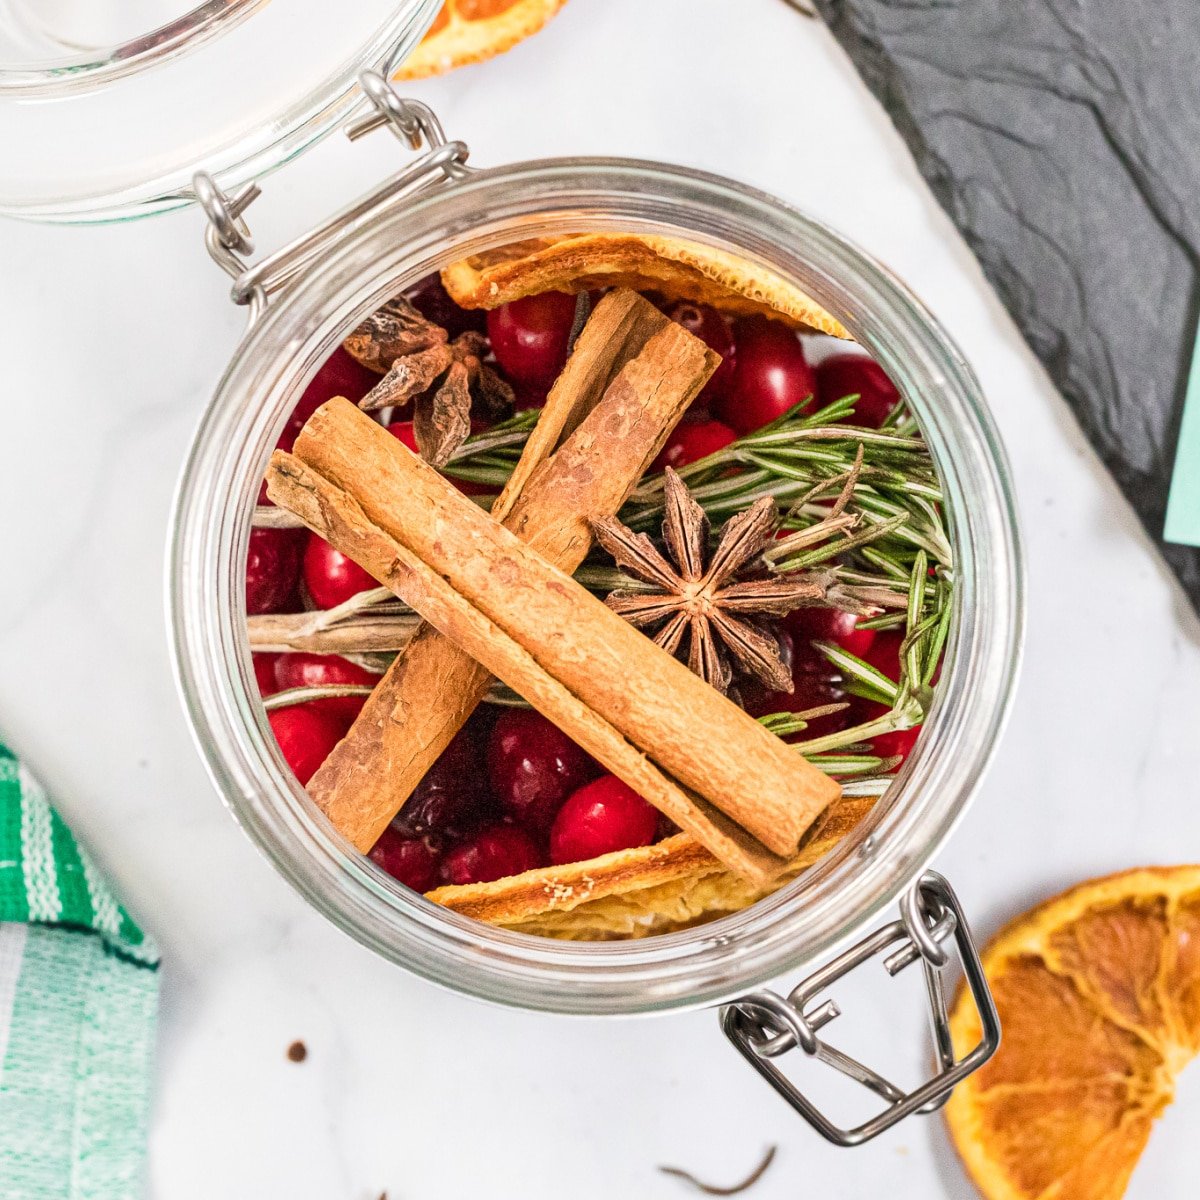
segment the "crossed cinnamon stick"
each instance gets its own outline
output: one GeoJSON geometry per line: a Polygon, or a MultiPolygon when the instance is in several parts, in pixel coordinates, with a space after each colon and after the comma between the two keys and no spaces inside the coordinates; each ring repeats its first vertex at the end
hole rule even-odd
{"type": "MultiPolygon", "coordinates": [[[[670,330],[667,318],[633,291],[606,295],[585,324],[514,470],[490,512],[564,571],[574,571],[592,545],[587,515],[616,512],[639,479],[711,369],[702,346],[690,346],[670,330]],[[572,436],[611,391],[605,409],[579,437],[572,436]]],[[[483,698],[493,677],[473,658],[426,624],[388,670],[348,734],[309,782],[308,791],[338,829],[363,852],[367,852],[483,698]]]]}
{"type": "Polygon", "coordinates": [[[308,787],[335,825],[363,850],[368,849],[479,702],[495,674],[736,872],[760,881],[777,876],[812,822],[839,792],[838,786],[569,578],[592,544],[587,518],[616,511],[661,447],[665,437],[717,365],[716,356],[634,293],[619,291],[598,304],[550,398],[521,461],[490,517],[348,401],[332,401],[312,416],[290,456],[277,451],[268,474],[269,495],[389,587],[429,622],[395,661],[346,738],[308,787]]]}

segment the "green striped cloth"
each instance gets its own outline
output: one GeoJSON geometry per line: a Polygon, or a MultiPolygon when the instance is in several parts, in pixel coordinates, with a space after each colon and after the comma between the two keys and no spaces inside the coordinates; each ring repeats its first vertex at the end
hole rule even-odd
{"type": "Polygon", "coordinates": [[[10,751],[0,743],[0,1200],[132,1200],[140,1195],[157,997],[157,950],[120,905],[103,878],[50,805],[42,789],[10,751]]]}

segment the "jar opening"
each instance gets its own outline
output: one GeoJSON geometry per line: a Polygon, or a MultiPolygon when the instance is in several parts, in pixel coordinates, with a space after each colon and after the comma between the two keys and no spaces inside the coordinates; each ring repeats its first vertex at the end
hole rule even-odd
{"type": "Polygon", "coordinates": [[[710,1003],[825,952],[892,901],[949,832],[976,783],[1001,722],[1014,672],[1021,611],[1015,525],[1002,459],[972,377],[935,322],[890,276],[823,226],[761,195],[709,177],[649,164],[573,161],[530,164],[482,174],[443,193],[419,196],[401,213],[388,214],[331,255],[319,278],[301,279],[273,304],[237,355],[200,431],[181,489],[174,550],[173,597],[177,655],[185,699],[214,776],[237,816],[279,869],[317,906],[360,941],[436,982],[504,1003],[562,1011],[631,1012],[710,1003]],[[946,483],[953,541],[963,575],[944,695],[927,721],[925,741],[865,827],[797,883],[734,916],[694,930],[631,943],[559,944],[466,921],[407,893],[334,837],[295,782],[284,777],[258,709],[241,616],[241,573],[253,496],[280,423],[321,360],[355,323],[404,285],[457,258],[514,240],[597,228],[628,229],[689,238],[764,264],[802,288],[843,320],[913,401],[946,483]]]}

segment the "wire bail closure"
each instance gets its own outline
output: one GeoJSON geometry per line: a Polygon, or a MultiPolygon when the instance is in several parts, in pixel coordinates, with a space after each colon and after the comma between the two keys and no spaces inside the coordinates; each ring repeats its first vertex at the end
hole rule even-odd
{"type": "MultiPolygon", "coordinates": [[[[992,1058],[1000,1043],[999,1019],[978,952],[957,897],[944,877],[930,870],[900,899],[900,917],[859,942],[796,986],[786,998],[767,988],[746,994],[720,1009],[721,1030],[759,1074],[829,1142],[846,1147],[864,1144],[914,1113],[926,1115],[942,1108],[957,1085],[992,1058]],[[827,1043],[817,1035],[843,1012],[832,998],[815,1003],[828,986],[871,959],[888,952],[883,968],[893,977],[920,959],[923,965],[938,1066],[937,1074],[908,1093],[869,1067],[827,1043]],[[797,1048],[861,1084],[888,1102],[882,1112],[847,1130],[831,1122],[771,1061],[797,1048]],[[946,943],[952,941],[981,1020],[981,1042],[960,1060],[956,1058],[951,1039],[943,975],[953,957],[946,943]]],[[[452,183],[470,176],[467,144],[447,139],[437,115],[426,104],[404,97],[378,72],[364,71],[358,82],[374,110],[346,125],[345,132],[351,142],[385,127],[410,150],[426,150],[417,160],[329,220],[252,265],[246,259],[255,249],[244,214],[262,192],[254,182],[230,196],[204,171],[193,176],[194,196],[206,217],[205,244],[212,259],[235,281],[230,294],[235,304],[247,306],[251,325],[261,316],[271,296],[343,236],[418,190],[452,183]]]]}
{"type": "Polygon", "coordinates": [[[386,127],[411,150],[426,150],[415,162],[324,223],[252,265],[247,260],[254,247],[243,213],[262,191],[254,182],[232,196],[223,191],[209,174],[200,171],[192,178],[195,198],[208,219],[204,240],[210,256],[234,281],[231,295],[235,304],[248,306],[251,324],[259,318],[270,297],[339,238],[405,196],[421,188],[457,181],[467,177],[469,149],[464,142],[447,140],[438,117],[426,104],[404,97],[379,73],[365,70],[359,77],[360,87],[374,110],[345,126],[346,135],[352,142],[379,128],[386,127]]]}
{"type": "Polygon", "coordinates": [[[746,1060],[826,1139],[839,1146],[856,1146],[867,1142],[914,1113],[926,1115],[942,1108],[958,1084],[986,1063],[1001,1044],[999,1018],[976,947],[958,899],[945,877],[929,870],[900,901],[900,917],[868,936],[800,983],[785,998],[770,990],[753,991],[720,1010],[721,1029],[746,1060]],[[830,985],[869,960],[884,954],[883,967],[893,978],[919,959],[923,964],[938,1070],[936,1074],[911,1092],[905,1092],[871,1068],[825,1042],[817,1033],[842,1013],[833,1000],[816,1003],[830,985]],[[795,1048],[841,1072],[886,1100],[888,1106],[857,1127],[846,1129],[835,1124],[771,1061],[795,1048]],[[952,961],[954,948],[981,1019],[982,1039],[965,1057],[957,1060],[951,1038],[943,973],[952,961]]]}

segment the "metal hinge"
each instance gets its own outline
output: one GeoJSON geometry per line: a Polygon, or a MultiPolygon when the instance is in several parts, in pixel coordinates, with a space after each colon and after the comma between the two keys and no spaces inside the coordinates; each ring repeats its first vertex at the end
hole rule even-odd
{"type": "Polygon", "coordinates": [[[254,182],[235,194],[226,194],[207,173],[198,173],[193,180],[194,196],[208,218],[205,239],[209,255],[233,278],[232,299],[239,305],[248,305],[253,324],[275,292],[321,254],[347,230],[399,198],[418,189],[459,180],[471,173],[466,164],[470,150],[463,141],[448,141],[436,114],[422,102],[404,98],[378,72],[363,72],[359,83],[374,110],[350,123],[344,130],[351,141],[384,126],[412,150],[426,149],[420,158],[346,209],[253,265],[247,259],[255,249],[243,214],[262,191],[254,182]]]}
{"type": "Polygon", "coordinates": [[[840,1146],[860,1146],[912,1114],[929,1114],[943,1106],[956,1086],[990,1059],[1000,1045],[999,1019],[973,938],[958,900],[944,876],[928,871],[900,902],[901,917],[870,935],[794,988],[786,998],[768,989],[751,993],[720,1009],[721,1029],[750,1064],[825,1138],[840,1146]],[[882,963],[892,977],[920,959],[923,965],[938,1071],[913,1091],[905,1092],[871,1068],[825,1042],[817,1033],[842,1013],[832,999],[820,999],[832,983],[897,945],[882,963]],[[772,1060],[795,1048],[835,1069],[887,1100],[887,1106],[865,1122],[849,1130],[834,1124],[780,1069],[772,1060]],[[945,944],[951,938],[980,1018],[982,1033],[979,1043],[960,1059],[956,1058],[950,1031],[943,975],[953,958],[945,944]]]}

